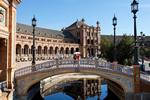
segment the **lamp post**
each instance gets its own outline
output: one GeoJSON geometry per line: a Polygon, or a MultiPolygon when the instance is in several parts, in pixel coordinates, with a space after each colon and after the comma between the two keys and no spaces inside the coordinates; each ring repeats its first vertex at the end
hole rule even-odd
{"type": "Polygon", "coordinates": [[[32,57],[33,57],[32,61],[32,65],[35,65],[35,32],[36,22],[35,15],[32,19],[33,32],[33,40],[32,53],[32,57]]]}
{"type": "Polygon", "coordinates": [[[138,11],[138,2],[136,0],[132,0],[134,1],[131,3],[131,11],[134,15],[133,20],[134,18],[134,43],[135,41],[134,50],[134,65],[139,65],[138,60],[138,49],[137,40],[137,36],[136,23],[136,17],[137,19],[136,14],[138,11]]]}
{"type": "Polygon", "coordinates": [[[140,76],[140,69],[138,61],[138,52],[137,37],[136,22],[136,14],[138,11],[138,2],[136,0],[133,0],[132,4],[131,2],[131,11],[134,15],[133,20],[134,18],[134,44],[135,42],[134,47],[134,65],[133,72],[134,80],[133,78],[134,82],[133,81],[134,84],[134,93],[140,93],[141,92],[141,88],[140,85],[141,87],[140,76]]]}
{"type": "Polygon", "coordinates": [[[115,14],[112,20],[112,23],[114,27],[114,61],[116,61],[116,31],[117,19],[115,16],[115,14]]]}
{"type": "Polygon", "coordinates": [[[140,39],[140,44],[141,48],[142,52],[141,50],[142,61],[141,70],[144,71],[144,42],[145,34],[142,33],[144,32],[140,32],[141,35],[139,39],[140,39]]]}

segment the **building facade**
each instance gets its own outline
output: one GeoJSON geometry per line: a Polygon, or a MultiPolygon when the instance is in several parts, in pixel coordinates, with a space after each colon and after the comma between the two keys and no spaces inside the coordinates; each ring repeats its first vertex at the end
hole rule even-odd
{"type": "MultiPolygon", "coordinates": [[[[75,21],[74,23],[67,27],[62,29],[61,31],[36,27],[35,32],[35,40],[36,56],[36,60],[48,60],[58,58],[69,58],[73,56],[74,52],[79,52],[81,53],[81,57],[93,57],[97,56],[100,52],[99,53],[100,47],[100,28],[99,23],[97,20],[96,27],[87,25],[84,20],[83,18],[81,21],[75,21]]],[[[32,33],[33,29],[32,26],[21,24],[18,23],[17,25],[16,34],[16,61],[18,62],[31,61],[32,59],[32,50],[33,38],[32,33]]]]}
{"type": "Polygon", "coordinates": [[[2,81],[6,81],[7,79],[7,84],[8,88],[11,88],[12,85],[11,85],[14,74],[13,76],[13,70],[15,66],[16,62],[15,46],[17,45],[15,45],[16,37],[16,31],[15,33],[16,27],[16,9],[17,5],[22,1],[20,0],[0,0],[0,82],[2,81]]]}

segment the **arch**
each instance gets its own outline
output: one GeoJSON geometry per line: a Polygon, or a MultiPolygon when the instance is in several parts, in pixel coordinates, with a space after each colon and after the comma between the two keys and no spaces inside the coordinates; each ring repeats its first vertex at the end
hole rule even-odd
{"type": "Polygon", "coordinates": [[[38,46],[37,54],[38,52],[38,54],[42,54],[42,47],[40,46],[38,46]]]}
{"type": "Polygon", "coordinates": [[[16,46],[16,53],[17,55],[21,55],[21,46],[22,45],[18,44],[16,46]]]}
{"type": "Polygon", "coordinates": [[[58,47],[55,47],[55,54],[56,54],[60,53],[59,52],[58,53],[59,49],[58,47]]]}
{"type": "Polygon", "coordinates": [[[88,38],[87,40],[87,44],[90,44],[90,40],[88,38]]]}
{"type": "Polygon", "coordinates": [[[48,47],[46,46],[44,46],[44,53],[45,55],[48,54],[48,47]]]}
{"type": "Polygon", "coordinates": [[[76,48],[76,52],[79,52],[79,48],[76,48]]]}
{"type": "Polygon", "coordinates": [[[60,49],[60,54],[64,54],[64,48],[62,46],[60,49]]]}
{"type": "Polygon", "coordinates": [[[91,53],[90,55],[90,49],[88,47],[87,52],[87,57],[90,57],[91,53]]]}
{"type": "Polygon", "coordinates": [[[29,46],[28,45],[24,45],[24,54],[27,55],[29,54],[29,46]]]}
{"type": "Polygon", "coordinates": [[[75,53],[74,52],[74,48],[71,48],[71,54],[75,53]]]}
{"type": "Polygon", "coordinates": [[[95,56],[94,49],[95,48],[91,48],[91,56],[95,56]]]}
{"type": "Polygon", "coordinates": [[[53,54],[53,48],[52,45],[49,49],[49,54],[53,54]]]}
{"type": "Polygon", "coordinates": [[[94,40],[92,38],[91,42],[92,46],[94,44],[94,40]]]}
{"type": "Polygon", "coordinates": [[[65,51],[66,51],[66,54],[69,54],[69,48],[67,47],[65,51]]]}

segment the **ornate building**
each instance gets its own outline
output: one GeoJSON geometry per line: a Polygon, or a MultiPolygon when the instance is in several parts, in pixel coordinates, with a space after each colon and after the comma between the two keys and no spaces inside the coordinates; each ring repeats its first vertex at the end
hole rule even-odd
{"type": "MultiPolygon", "coordinates": [[[[71,25],[66,28],[61,30],[62,31],[48,29],[42,28],[37,27],[35,33],[36,37],[35,38],[36,44],[35,42],[36,48],[36,60],[47,60],[55,58],[65,58],[72,57],[73,53],[76,52],[81,52],[81,57],[92,57],[96,56],[99,52],[100,48],[100,30],[99,23],[97,20],[96,27],[87,25],[84,20],[83,18],[81,21],[78,21],[78,20],[71,25]]],[[[16,56],[17,54],[16,61],[18,62],[27,61],[31,61],[32,59],[32,30],[33,32],[32,26],[30,26],[22,24],[17,24],[16,41],[16,56]]]]}

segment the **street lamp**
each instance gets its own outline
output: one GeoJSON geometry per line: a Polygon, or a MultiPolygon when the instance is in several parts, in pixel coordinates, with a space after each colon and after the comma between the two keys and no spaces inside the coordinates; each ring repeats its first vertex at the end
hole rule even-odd
{"type": "Polygon", "coordinates": [[[144,71],[144,42],[145,34],[142,33],[144,32],[140,32],[141,36],[139,37],[140,41],[141,50],[143,51],[141,51],[142,61],[141,70],[144,71]]]}
{"type": "Polygon", "coordinates": [[[135,42],[134,47],[134,65],[133,72],[134,80],[133,78],[134,82],[133,81],[134,84],[134,93],[140,93],[141,91],[140,83],[141,85],[140,80],[140,70],[138,60],[138,51],[137,38],[136,23],[136,14],[138,11],[138,2],[136,0],[133,0],[132,4],[131,2],[131,11],[134,15],[133,20],[134,18],[134,44],[135,42]]]}
{"type": "Polygon", "coordinates": [[[138,60],[138,49],[137,40],[137,36],[136,23],[136,14],[138,11],[138,2],[136,0],[133,0],[132,4],[131,2],[131,11],[134,15],[133,19],[134,17],[134,43],[135,41],[134,50],[134,65],[139,65],[138,60]]]}
{"type": "Polygon", "coordinates": [[[114,61],[116,61],[116,31],[117,19],[115,16],[115,14],[112,20],[112,23],[114,27],[114,61]]]}
{"type": "Polygon", "coordinates": [[[32,61],[32,65],[35,65],[35,32],[36,22],[35,15],[32,19],[33,32],[33,40],[32,53],[32,57],[33,57],[32,61]]]}

